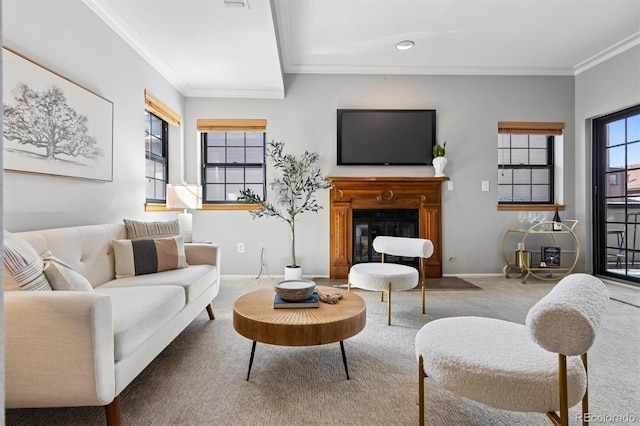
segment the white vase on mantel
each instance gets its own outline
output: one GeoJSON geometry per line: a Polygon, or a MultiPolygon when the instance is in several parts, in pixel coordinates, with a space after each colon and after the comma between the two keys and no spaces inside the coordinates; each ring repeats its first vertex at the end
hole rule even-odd
{"type": "Polygon", "coordinates": [[[287,280],[301,280],[303,277],[303,270],[302,266],[299,265],[294,268],[289,266],[285,266],[284,271],[284,279],[287,280]]]}
{"type": "Polygon", "coordinates": [[[445,177],[444,170],[447,164],[447,158],[443,156],[439,157],[437,157],[432,160],[432,164],[434,168],[435,172],[435,177],[445,177]]]}

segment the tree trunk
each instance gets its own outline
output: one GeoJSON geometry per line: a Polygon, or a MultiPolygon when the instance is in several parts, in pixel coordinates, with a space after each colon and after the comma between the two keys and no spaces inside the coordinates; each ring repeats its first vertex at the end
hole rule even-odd
{"type": "Polygon", "coordinates": [[[290,266],[295,268],[297,266],[296,262],[295,241],[295,220],[292,220],[290,224],[291,230],[291,264],[290,266]]]}

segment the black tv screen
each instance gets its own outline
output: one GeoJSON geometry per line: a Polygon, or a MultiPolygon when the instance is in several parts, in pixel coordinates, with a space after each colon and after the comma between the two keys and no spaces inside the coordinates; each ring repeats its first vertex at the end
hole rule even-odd
{"type": "Polygon", "coordinates": [[[432,159],[432,150],[435,143],[436,133],[436,110],[393,110],[371,109],[337,109],[337,165],[431,165],[432,159]]]}

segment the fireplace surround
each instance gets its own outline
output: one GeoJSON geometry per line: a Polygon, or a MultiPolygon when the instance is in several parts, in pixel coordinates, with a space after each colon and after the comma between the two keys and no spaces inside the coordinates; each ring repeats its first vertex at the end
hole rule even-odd
{"type": "Polygon", "coordinates": [[[330,192],[330,278],[347,278],[349,270],[353,262],[353,210],[418,209],[418,237],[430,239],[434,246],[434,252],[431,258],[422,260],[425,277],[442,277],[442,225],[441,184],[448,177],[328,177],[332,185],[330,192]]]}

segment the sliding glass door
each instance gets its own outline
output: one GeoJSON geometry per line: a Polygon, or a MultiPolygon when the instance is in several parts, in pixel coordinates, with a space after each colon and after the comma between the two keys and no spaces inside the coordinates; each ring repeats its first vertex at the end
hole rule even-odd
{"type": "Polygon", "coordinates": [[[594,195],[594,271],[598,274],[619,278],[640,285],[640,105],[596,119],[593,123],[594,147],[594,184],[596,188],[594,195]]]}

